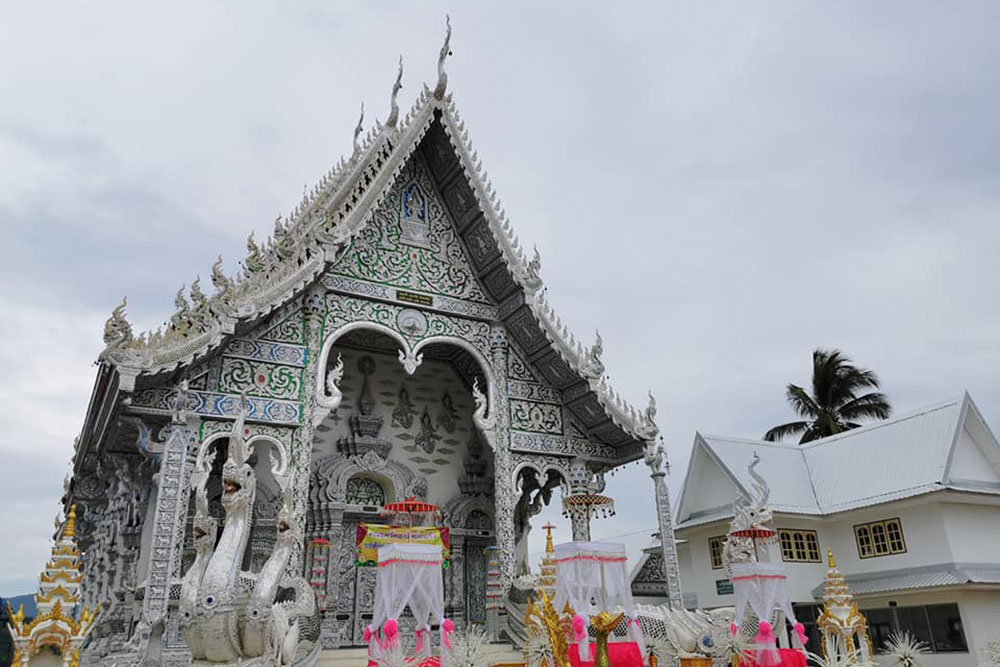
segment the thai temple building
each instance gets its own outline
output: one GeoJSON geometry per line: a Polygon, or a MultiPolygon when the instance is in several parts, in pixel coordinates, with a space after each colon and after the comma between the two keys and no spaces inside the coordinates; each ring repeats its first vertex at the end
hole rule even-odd
{"type": "Polygon", "coordinates": [[[37,612],[35,618],[26,621],[23,604],[16,611],[8,608],[9,628],[15,650],[11,667],[44,666],[56,666],[75,667],[80,664],[80,649],[97,617],[99,610],[86,606],[78,607],[83,576],[80,570],[80,554],[76,545],[76,507],[71,506],[65,521],[60,529],[45,570],[41,575],[38,591],[35,596],[37,612]]]}
{"type": "MultiPolygon", "coordinates": [[[[337,163],[263,242],[250,235],[238,275],[225,275],[221,259],[211,269],[211,289],[197,280],[178,292],[167,328],[141,334],[132,329],[124,300],[108,318],[91,401],[78,439],[65,502],[70,514],[50,576],[74,578],[43,594],[100,609],[79,664],[277,664],[310,664],[318,650],[364,645],[374,606],[375,569],[355,564],[359,524],[385,524],[384,506],[411,498],[440,508],[440,524],[449,531],[450,561],[444,575],[446,615],[458,624],[487,622],[488,547],[495,547],[501,601],[507,601],[518,576],[527,571],[527,540],[533,517],[553,498],[601,493],[606,472],[641,458],[650,468],[649,502],[658,507],[663,599],[680,609],[680,583],[654,402],[640,410],[623,400],[607,381],[599,335],[589,347],[571,334],[545,298],[539,253],[525,254],[489,181],[448,88],[445,40],[434,87],[425,86],[407,114],[397,106],[403,66],[392,89],[386,119],[367,130],[359,119],[351,154],[337,163]]],[[[574,539],[589,539],[589,512],[572,514],[574,539]]]]}

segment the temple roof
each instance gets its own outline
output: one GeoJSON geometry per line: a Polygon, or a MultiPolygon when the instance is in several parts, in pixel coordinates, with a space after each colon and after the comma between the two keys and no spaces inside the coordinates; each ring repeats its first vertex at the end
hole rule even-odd
{"type": "Polygon", "coordinates": [[[458,184],[444,195],[450,212],[468,244],[472,239],[479,245],[478,278],[496,305],[491,316],[501,321],[528,358],[563,395],[564,402],[582,420],[591,436],[618,447],[632,444],[637,458],[640,444],[656,437],[655,404],[641,411],[628,404],[609,386],[601,358],[601,338],[587,348],[571,333],[547,301],[539,273],[541,262],[537,249],[530,259],[522,248],[473,147],[447,85],[444,63],[447,41],[438,64],[439,80],[433,91],[426,86],[401,121],[396,100],[400,79],[393,88],[389,118],[362,135],[362,121],[356,126],[353,153],[336,164],[286,218],[276,220],[273,236],[260,245],[250,235],[241,273],[231,278],[221,271],[221,257],[212,267],[211,278],[215,292],[206,296],[197,280],[192,286],[189,298],[179,291],[175,301],[176,310],[166,329],[136,336],[125,316],[125,300],[106,322],[101,362],[118,373],[118,387],[125,392],[167,380],[172,372],[201,359],[298,297],[330,264],[340,258],[368,223],[409,159],[422,145],[438,183],[458,184]]]}
{"type": "Polygon", "coordinates": [[[746,494],[751,482],[744,468],[755,452],[762,458],[758,471],[771,482],[770,505],[774,511],[810,515],[826,515],[945,489],[1000,494],[1000,446],[968,393],[964,395],[880,422],[801,445],[770,442],[697,434],[678,508],[679,528],[724,518],[731,514],[729,503],[738,493],[746,494]],[[701,498],[702,490],[711,492],[715,499],[701,498]]]}

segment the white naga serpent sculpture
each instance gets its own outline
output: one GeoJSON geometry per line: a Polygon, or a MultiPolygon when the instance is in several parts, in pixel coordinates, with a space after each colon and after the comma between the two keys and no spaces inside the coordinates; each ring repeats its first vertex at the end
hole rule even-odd
{"type": "Polygon", "coordinates": [[[207,486],[214,454],[207,456],[192,476],[195,505],[194,527],[195,559],[183,577],[180,608],[185,639],[191,650],[194,664],[295,665],[306,667],[315,663],[320,647],[318,640],[319,623],[313,592],[305,578],[287,574],[289,559],[298,535],[291,489],[292,476],[283,453],[276,457],[271,449],[271,472],[282,493],[274,548],[258,574],[241,569],[250,532],[257,479],[250,461],[251,448],[243,432],[247,407],[244,399],[229,440],[228,455],[222,470],[222,503],[225,513],[224,528],[216,546],[217,521],[208,515],[207,486]]]}

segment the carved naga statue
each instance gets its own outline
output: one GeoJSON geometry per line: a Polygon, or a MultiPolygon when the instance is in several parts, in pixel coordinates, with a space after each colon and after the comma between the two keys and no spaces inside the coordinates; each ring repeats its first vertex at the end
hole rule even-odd
{"type": "Polygon", "coordinates": [[[318,642],[319,626],[313,592],[305,578],[287,574],[290,557],[298,536],[292,491],[292,475],[284,451],[277,456],[270,449],[271,473],[283,493],[274,548],[258,574],[241,568],[252,525],[252,512],[257,479],[250,461],[251,447],[243,432],[247,408],[245,398],[230,437],[228,453],[222,472],[222,503],[225,514],[224,528],[216,546],[216,522],[209,516],[206,487],[214,454],[199,461],[193,477],[196,509],[194,524],[196,557],[182,580],[181,607],[183,630],[195,664],[286,665],[314,665],[320,647],[318,642]]]}
{"type": "Polygon", "coordinates": [[[200,584],[216,541],[218,524],[215,518],[210,515],[207,491],[207,483],[215,456],[214,450],[206,459],[203,469],[196,469],[192,474],[192,486],[195,496],[195,514],[193,520],[193,539],[195,558],[182,581],[180,604],[180,610],[186,640],[192,652],[192,657],[196,660],[203,660],[205,655],[200,624],[192,623],[196,612],[200,584]]]}
{"type": "Polygon", "coordinates": [[[750,540],[731,536],[733,532],[757,528],[771,523],[773,515],[768,505],[770,491],[769,486],[760,474],[755,471],[760,461],[759,455],[755,451],[752,460],[748,467],[748,473],[753,481],[750,499],[742,495],[734,502],[734,517],[731,523],[728,536],[723,548],[723,561],[727,571],[731,576],[731,567],[732,563],[750,562],[754,547],[750,540]]]}

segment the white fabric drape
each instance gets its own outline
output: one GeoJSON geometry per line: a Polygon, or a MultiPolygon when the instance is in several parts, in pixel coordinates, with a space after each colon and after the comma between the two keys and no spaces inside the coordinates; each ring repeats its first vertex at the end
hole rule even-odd
{"type": "MultiPolygon", "coordinates": [[[[574,541],[556,546],[553,557],[556,567],[556,583],[553,607],[560,612],[568,601],[577,614],[587,617],[603,611],[612,612],[619,610],[626,612],[629,625],[629,637],[638,644],[641,654],[645,656],[645,647],[631,594],[625,545],[616,543],[574,541]]],[[[585,640],[579,648],[581,660],[586,661],[592,659],[589,640],[585,640]]]]}
{"type": "MultiPolygon", "coordinates": [[[[781,562],[752,562],[748,563],[733,563],[732,568],[732,580],[735,598],[735,613],[734,624],[741,627],[748,605],[760,621],[771,623],[773,612],[777,608],[784,612],[785,616],[793,626],[797,623],[787,590],[787,579],[781,562]]],[[[797,635],[793,639],[793,644],[799,644],[797,635]]],[[[766,651],[771,652],[771,648],[767,647],[766,651]]],[[[772,655],[765,663],[774,658],[772,655]]]]}
{"type": "MultiPolygon", "coordinates": [[[[378,551],[378,570],[375,589],[375,602],[372,621],[373,631],[379,631],[387,620],[399,618],[406,606],[409,606],[416,622],[416,630],[426,632],[421,654],[430,655],[430,632],[431,618],[436,618],[441,625],[442,645],[444,637],[444,606],[442,560],[441,547],[436,545],[392,543],[381,546],[378,551]]],[[[377,652],[377,643],[373,648],[377,652]]]]}
{"type": "Polygon", "coordinates": [[[748,604],[759,620],[770,622],[773,611],[780,607],[790,619],[794,620],[787,592],[787,579],[781,563],[753,563],[733,563],[732,568],[733,575],[732,580],[735,597],[735,623],[741,626],[748,604]]]}

